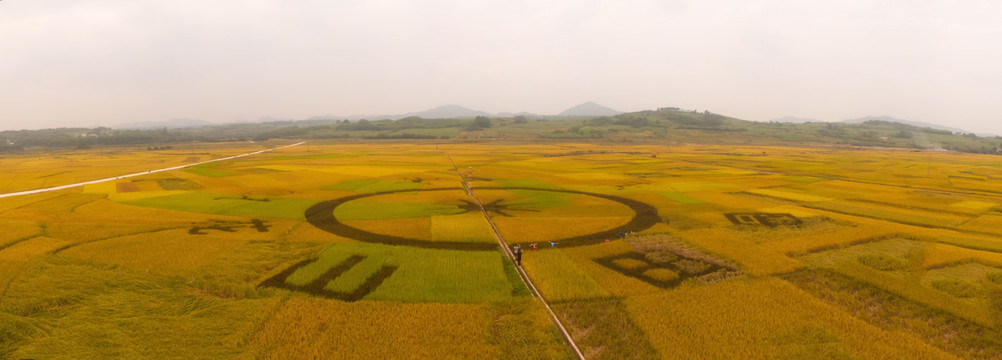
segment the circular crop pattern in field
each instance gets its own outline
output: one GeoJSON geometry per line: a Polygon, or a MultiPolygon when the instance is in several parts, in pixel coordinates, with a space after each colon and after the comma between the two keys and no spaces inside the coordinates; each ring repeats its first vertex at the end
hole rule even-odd
{"type": "MultiPolygon", "coordinates": [[[[479,206],[470,198],[446,195],[447,192],[462,192],[462,188],[434,188],[394,190],[348,196],[319,203],[306,210],[305,215],[308,222],[320,229],[336,235],[367,242],[430,248],[469,250],[492,250],[498,245],[490,239],[490,229],[485,223],[479,231],[472,231],[487,239],[474,240],[446,237],[430,240],[410,228],[417,229],[441,223],[442,232],[456,231],[482,220],[479,206]],[[420,199],[427,202],[394,202],[395,198],[405,194],[421,194],[420,199]]],[[[505,234],[504,226],[530,234],[544,232],[539,227],[554,227],[556,236],[546,240],[559,243],[561,247],[588,245],[619,237],[623,233],[646,230],[660,221],[657,211],[653,206],[634,200],[617,196],[569,190],[510,187],[489,187],[475,189],[487,193],[483,206],[493,219],[509,221],[511,225],[499,224],[505,234]],[[611,204],[600,208],[623,208],[615,215],[606,218],[616,221],[607,227],[588,214],[580,214],[582,207],[575,204],[596,202],[611,204]],[[519,219],[535,221],[535,229],[519,223],[519,219]],[[570,234],[563,238],[558,234],[570,234]]],[[[528,244],[531,238],[505,235],[508,244],[528,244]]]]}

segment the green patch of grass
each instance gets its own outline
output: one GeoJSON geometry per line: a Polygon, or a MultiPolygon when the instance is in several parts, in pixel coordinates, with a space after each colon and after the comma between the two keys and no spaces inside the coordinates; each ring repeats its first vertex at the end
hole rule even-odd
{"type": "Polygon", "coordinates": [[[511,209],[535,209],[555,207],[562,207],[571,206],[572,204],[567,198],[567,194],[563,193],[543,191],[525,190],[511,190],[511,193],[522,198],[522,199],[514,201],[508,204],[511,209]]]}
{"type": "Polygon", "coordinates": [[[901,259],[882,254],[866,254],[857,256],[857,261],[862,264],[874,269],[884,271],[904,270],[908,266],[907,262],[901,259]]]}
{"type": "Polygon", "coordinates": [[[601,297],[607,297],[611,295],[603,288],[560,249],[528,251],[522,257],[523,266],[528,273],[533,274],[533,280],[539,292],[550,301],[563,301],[577,299],[587,299],[601,297]]]}
{"type": "Polygon", "coordinates": [[[364,299],[412,302],[473,303],[499,301],[511,298],[515,288],[505,271],[501,254],[493,251],[473,251],[437,250],[375,244],[337,244],[320,251],[317,261],[298,270],[290,276],[287,282],[302,284],[308,283],[353,255],[365,256],[364,260],[346,271],[326,286],[328,290],[351,292],[384,265],[397,266],[397,270],[364,299]]]}
{"type": "Polygon", "coordinates": [[[325,289],[343,293],[350,293],[363,284],[365,280],[380,270],[385,263],[388,256],[384,257],[376,256],[370,256],[354,266],[329,283],[325,289]]]}
{"type": "Polygon", "coordinates": [[[298,219],[304,217],[305,210],[317,202],[316,200],[292,198],[262,197],[255,197],[231,194],[225,194],[197,192],[142,199],[124,202],[124,204],[163,209],[212,214],[257,217],[298,219]]]}
{"type": "Polygon", "coordinates": [[[207,177],[222,177],[237,176],[242,174],[218,170],[217,168],[220,164],[220,162],[210,162],[212,163],[207,163],[184,168],[183,171],[207,177]]]}
{"type": "Polygon", "coordinates": [[[403,190],[413,190],[420,189],[422,185],[420,182],[393,180],[352,179],[340,182],[323,188],[325,190],[335,190],[352,191],[366,193],[372,193],[403,190]]]}
{"type": "Polygon", "coordinates": [[[978,287],[974,284],[966,281],[955,279],[942,279],[931,281],[930,285],[935,289],[939,290],[960,298],[969,298],[977,296],[979,294],[978,287]]]}
{"type": "MultiPolygon", "coordinates": [[[[509,190],[512,194],[521,198],[508,204],[513,209],[535,209],[553,207],[571,206],[571,202],[567,198],[568,194],[560,192],[540,191],[520,189],[509,190]]],[[[556,189],[560,189],[559,187],[540,181],[532,179],[498,179],[493,181],[501,187],[512,188],[556,189]]]]}
{"type": "Polygon", "coordinates": [[[451,215],[463,213],[465,210],[454,205],[423,203],[389,202],[363,201],[351,201],[338,206],[334,211],[334,215],[340,220],[362,220],[403,218],[426,217],[438,215],[451,215]]]}
{"type": "Polygon", "coordinates": [[[659,192],[658,194],[667,198],[683,204],[700,204],[705,202],[701,200],[687,195],[683,193],[677,192],[659,192]]]}
{"type": "Polygon", "coordinates": [[[504,256],[504,272],[513,289],[511,294],[514,296],[527,296],[532,294],[531,292],[522,281],[520,276],[517,272],[511,260],[504,256]]]}

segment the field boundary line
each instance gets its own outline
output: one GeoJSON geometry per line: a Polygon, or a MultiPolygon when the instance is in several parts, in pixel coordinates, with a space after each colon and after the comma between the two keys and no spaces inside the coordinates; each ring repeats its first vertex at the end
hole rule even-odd
{"type": "MultiPolygon", "coordinates": [[[[578,359],[582,360],[586,359],[560,320],[524,270],[520,265],[516,264],[514,267],[525,285],[527,285],[535,297],[539,299],[549,314],[552,320],[566,341],[570,346],[578,359]]],[[[494,236],[503,250],[505,255],[514,263],[514,255],[504,240],[489,214],[478,197],[477,197],[469,183],[462,178],[462,175],[450,155],[449,160],[452,164],[460,177],[463,186],[469,195],[473,198],[480,209],[492,230],[494,236]]]]}
{"type": "Polygon", "coordinates": [[[10,193],[0,194],[0,198],[34,194],[60,190],[81,186],[126,178],[167,171],[176,170],[199,165],[209,163],[234,159],[258,154],[271,151],[304,144],[305,142],[299,142],[299,143],[278,147],[266,149],[248,153],[211,160],[167,168],[148,171],[95,180],[65,185],[10,193]]]}

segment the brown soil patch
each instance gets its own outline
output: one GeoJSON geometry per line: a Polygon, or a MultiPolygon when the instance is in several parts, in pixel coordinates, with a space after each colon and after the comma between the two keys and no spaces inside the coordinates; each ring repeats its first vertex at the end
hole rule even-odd
{"type": "Polygon", "coordinates": [[[137,192],[141,190],[135,183],[129,182],[121,182],[116,184],[116,190],[118,193],[122,193],[137,192]]]}

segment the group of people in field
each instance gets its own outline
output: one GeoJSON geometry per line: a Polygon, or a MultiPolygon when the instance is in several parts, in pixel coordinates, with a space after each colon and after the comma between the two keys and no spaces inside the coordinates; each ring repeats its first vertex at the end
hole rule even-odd
{"type": "MultiPolygon", "coordinates": [[[[512,253],[514,256],[516,266],[521,266],[521,260],[523,252],[519,244],[513,246],[512,253]]],[[[537,243],[531,243],[530,245],[533,250],[537,250],[537,243]]],[[[559,243],[552,241],[550,241],[551,248],[555,248],[555,245],[559,243]]]]}
{"type": "MultiPolygon", "coordinates": [[[[512,253],[514,257],[515,263],[517,266],[521,266],[521,260],[523,252],[519,244],[515,244],[512,249],[512,253]]],[[[622,232],[619,234],[621,238],[626,238],[635,233],[631,231],[629,232],[622,232]]],[[[537,243],[532,243],[528,245],[530,245],[533,251],[537,249],[537,243]]],[[[551,248],[555,248],[556,242],[550,241],[551,248]]],[[[607,238],[605,242],[610,242],[607,238]]]]}

